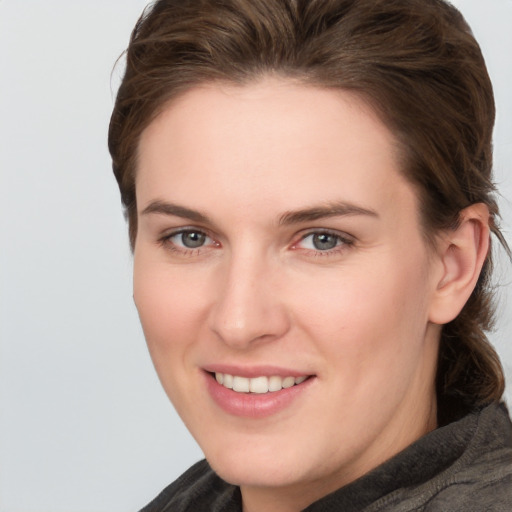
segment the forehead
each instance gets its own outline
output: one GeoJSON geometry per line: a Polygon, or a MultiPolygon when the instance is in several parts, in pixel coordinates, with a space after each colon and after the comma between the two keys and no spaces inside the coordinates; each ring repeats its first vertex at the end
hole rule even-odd
{"type": "Polygon", "coordinates": [[[252,204],[265,214],[272,210],[286,210],[313,203],[343,200],[362,203],[371,202],[374,207],[394,201],[405,191],[410,196],[414,193],[399,171],[398,145],[393,135],[368,106],[354,94],[303,85],[284,80],[267,79],[260,82],[242,86],[211,84],[192,89],[170,103],[141,135],[136,183],[139,211],[145,202],[156,199],[184,199],[203,208],[220,207],[219,200],[245,210],[252,204]]]}

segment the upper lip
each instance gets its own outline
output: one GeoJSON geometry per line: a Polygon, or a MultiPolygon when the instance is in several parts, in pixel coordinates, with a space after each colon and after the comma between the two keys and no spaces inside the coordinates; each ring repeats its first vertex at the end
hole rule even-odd
{"type": "Polygon", "coordinates": [[[244,366],[225,364],[209,364],[202,367],[204,371],[212,373],[220,373],[249,378],[253,378],[263,376],[278,376],[285,377],[290,376],[294,377],[309,376],[313,373],[271,365],[264,365],[244,366]]]}

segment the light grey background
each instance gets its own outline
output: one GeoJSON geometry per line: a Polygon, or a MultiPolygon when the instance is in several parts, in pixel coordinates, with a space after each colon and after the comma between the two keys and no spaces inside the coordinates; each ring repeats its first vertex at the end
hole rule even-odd
{"type": "MultiPolygon", "coordinates": [[[[106,131],[119,74],[110,75],[115,60],[126,45],[132,27],[146,2],[142,0],[0,0],[0,477],[0,512],[116,512],[137,510],[193,462],[202,456],[165,398],[150,363],[131,297],[131,263],[124,221],[106,147],[106,131]]],[[[455,4],[462,8],[483,48],[495,86],[499,114],[495,138],[496,176],[503,194],[501,205],[509,241],[512,221],[512,30],[512,0],[458,0],[455,4]]],[[[494,338],[511,380],[512,357],[511,286],[502,290],[501,320],[494,338]]],[[[511,282],[510,265],[503,258],[500,284],[511,282]]]]}

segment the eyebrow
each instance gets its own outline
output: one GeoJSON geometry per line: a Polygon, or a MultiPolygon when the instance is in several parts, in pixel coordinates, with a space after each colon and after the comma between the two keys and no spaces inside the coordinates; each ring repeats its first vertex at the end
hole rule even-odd
{"type": "Polygon", "coordinates": [[[365,208],[349,203],[341,201],[342,202],[334,202],[319,206],[314,206],[310,208],[287,212],[280,216],[279,223],[281,225],[287,225],[294,224],[332,217],[341,216],[349,216],[360,215],[380,218],[377,212],[371,209],[365,208]]]}
{"type": "MultiPolygon", "coordinates": [[[[377,212],[371,209],[365,208],[349,203],[341,201],[303,209],[285,212],[279,218],[279,225],[290,225],[332,217],[339,216],[346,216],[363,215],[378,218],[379,216],[377,212]]],[[[153,214],[160,214],[179,217],[195,222],[207,224],[211,224],[209,217],[199,211],[175,204],[160,200],[154,200],[141,212],[142,215],[153,214]]]]}
{"type": "Polygon", "coordinates": [[[160,200],[157,200],[150,203],[140,214],[145,215],[154,213],[180,217],[199,223],[210,223],[209,219],[204,213],[178,205],[160,200]]]}

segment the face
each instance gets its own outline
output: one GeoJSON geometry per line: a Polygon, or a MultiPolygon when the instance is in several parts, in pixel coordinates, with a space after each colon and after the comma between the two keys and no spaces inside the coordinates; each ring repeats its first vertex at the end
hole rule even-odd
{"type": "Polygon", "coordinates": [[[428,321],[437,275],[436,259],[428,250],[421,233],[415,191],[399,172],[396,143],[391,133],[362,101],[350,94],[270,79],[247,86],[211,85],[193,89],[174,101],[144,132],[140,142],[137,180],[138,228],[134,260],[134,297],[154,364],[164,389],[215,470],[225,479],[240,486],[247,497],[253,489],[300,490],[310,501],[352,480],[381,463],[435,426],[434,376],[439,329],[428,321]]]}

